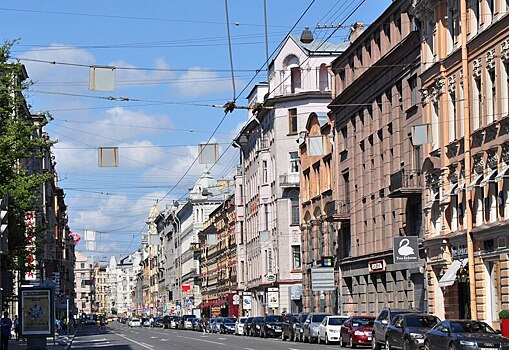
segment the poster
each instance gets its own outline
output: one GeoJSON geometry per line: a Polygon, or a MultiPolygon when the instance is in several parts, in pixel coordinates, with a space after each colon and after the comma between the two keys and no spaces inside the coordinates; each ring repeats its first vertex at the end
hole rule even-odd
{"type": "Polygon", "coordinates": [[[28,336],[34,335],[50,336],[53,334],[54,323],[52,290],[48,288],[22,288],[20,292],[20,308],[21,336],[28,336]]]}
{"type": "Polygon", "coordinates": [[[279,308],[279,289],[277,288],[268,288],[267,296],[268,300],[267,306],[270,308],[279,308]]]}

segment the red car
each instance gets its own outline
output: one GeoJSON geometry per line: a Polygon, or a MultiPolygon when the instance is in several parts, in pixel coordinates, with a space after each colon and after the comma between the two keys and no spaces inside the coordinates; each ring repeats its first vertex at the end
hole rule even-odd
{"type": "Polygon", "coordinates": [[[340,343],[342,347],[349,345],[354,348],[358,345],[365,345],[370,346],[372,339],[372,333],[375,317],[369,316],[351,316],[344,322],[340,330],[340,343]]]}

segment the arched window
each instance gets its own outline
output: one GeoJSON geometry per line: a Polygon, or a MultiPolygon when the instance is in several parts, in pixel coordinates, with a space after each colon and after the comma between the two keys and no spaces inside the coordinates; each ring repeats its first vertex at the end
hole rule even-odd
{"type": "Polygon", "coordinates": [[[329,86],[329,82],[327,69],[327,65],[325,64],[321,64],[319,70],[319,90],[323,92],[323,91],[327,91],[330,90],[329,86]]]}
{"type": "Polygon", "coordinates": [[[301,76],[300,63],[298,58],[294,55],[288,55],[283,62],[283,66],[285,71],[284,77],[284,81],[285,91],[288,92],[294,93],[301,88],[301,76]]]}

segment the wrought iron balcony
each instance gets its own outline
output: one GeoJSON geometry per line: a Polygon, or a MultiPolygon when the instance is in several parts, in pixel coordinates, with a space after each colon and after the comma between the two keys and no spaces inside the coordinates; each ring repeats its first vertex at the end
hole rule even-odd
{"type": "Polygon", "coordinates": [[[410,197],[422,194],[422,176],[419,170],[414,170],[406,169],[402,169],[397,172],[392,174],[390,178],[389,197],[394,198],[403,198],[410,197]]]}
{"type": "Polygon", "coordinates": [[[280,187],[285,188],[299,187],[300,185],[300,174],[298,173],[292,173],[288,174],[284,174],[279,176],[279,181],[280,187]]]}

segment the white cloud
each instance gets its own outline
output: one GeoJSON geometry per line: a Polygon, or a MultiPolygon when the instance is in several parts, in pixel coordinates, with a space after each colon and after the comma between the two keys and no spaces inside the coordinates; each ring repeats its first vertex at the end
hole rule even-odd
{"type": "Polygon", "coordinates": [[[216,73],[205,68],[196,68],[196,67],[189,70],[184,74],[179,77],[178,82],[172,84],[171,88],[173,92],[181,96],[198,96],[216,93],[222,93],[231,90],[231,81],[227,79],[222,78],[216,73]]]}

